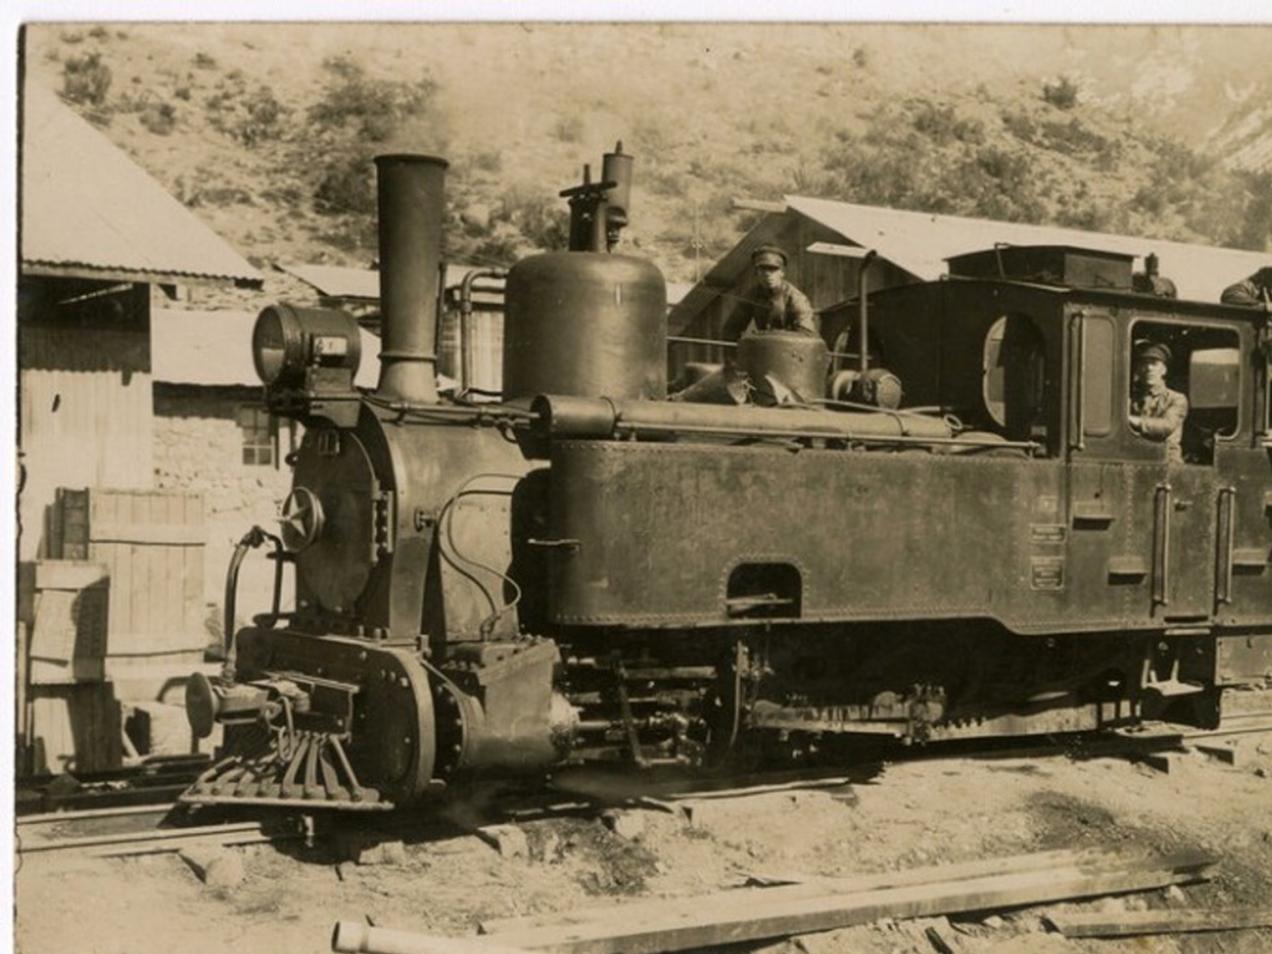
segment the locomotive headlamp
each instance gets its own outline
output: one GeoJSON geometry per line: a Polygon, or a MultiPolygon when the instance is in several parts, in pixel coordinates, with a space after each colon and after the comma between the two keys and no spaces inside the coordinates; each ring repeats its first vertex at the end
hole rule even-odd
{"type": "Polygon", "coordinates": [[[254,362],[258,375],[267,387],[318,390],[340,383],[350,389],[360,361],[361,344],[358,326],[353,317],[339,310],[299,308],[285,303],[264,308],[255,324],[252,343],[254,362]]]}

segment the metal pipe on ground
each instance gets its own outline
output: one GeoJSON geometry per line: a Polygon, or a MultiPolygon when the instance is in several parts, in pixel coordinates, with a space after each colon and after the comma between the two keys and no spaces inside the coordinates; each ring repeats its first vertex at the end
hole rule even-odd
{"type": "Polygon", "coordinates": [[[336,923],[332,937],[332,950],[340,954],[526,954],[522,949],[479,938],[455,938],[425,935],[407,931],[380,928],[358,922],[342,921],[336,923]]]}
{"type": "Polygon", "coordinates": [[[424,155],[393,154],[376,156],[379,227],[379,260],[381,328],[380,376],[376,391],[382,398],[417,403],[436,403],[436,314],[443,215],[445,160],[424,155]]]}

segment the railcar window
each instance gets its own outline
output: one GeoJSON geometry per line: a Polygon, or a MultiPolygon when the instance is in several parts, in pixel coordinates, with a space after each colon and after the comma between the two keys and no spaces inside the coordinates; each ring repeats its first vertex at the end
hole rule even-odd
{"type": "Polygon", "coordinates": [[[1232,438],[1239,432],[1242,365],[1239,334],[1233,329],[1173,323],[1140,321],[1132,325],[1132,376],[1128,413],[1133,423],[1137,414],[1145,421],[1138,429],[1143,437],[1166,441],[1171,458],[1192,464],[1212,465],[1217,442],[1232,438]],[[1137,368],[1146,356],[1160,358],[1166,372],[1163,380],[1137,368]],[[1153,420],[1175,422],[1183,411],[1183,425],[1168,433],[1165,424],[1154,426],[1153,420]]]}
{"type": "Polygon", "coordinates": [[[1006,427],[1006,406],[1004,392],[1004,375],[1002,346],[1007,320],[1005,315],[994,322],[986,335],[983,351],[983,395],[987,411],[995,423],[1001,426],[1006,427]]]}

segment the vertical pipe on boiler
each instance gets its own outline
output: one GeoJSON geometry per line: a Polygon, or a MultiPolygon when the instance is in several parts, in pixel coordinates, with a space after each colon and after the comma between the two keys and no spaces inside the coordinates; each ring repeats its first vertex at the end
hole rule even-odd
{"type": "Polygon", "coordinates": [[[424,155],[397,154],[376,156],[379,233],[381,326],[380,377],[376,392],[384,398],[413,403],[434,403],[437,399],[436,372],[436,314],[443,215],[445,160],[424,155]]]}

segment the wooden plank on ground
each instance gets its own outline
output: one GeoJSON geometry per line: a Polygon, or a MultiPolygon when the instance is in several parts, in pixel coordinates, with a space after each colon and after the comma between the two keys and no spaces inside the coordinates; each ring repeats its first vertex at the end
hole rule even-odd
{"type": "Polygon", "coordinates": [[[908,918],[1011,907],[1149,889],[1198,880],[1214,860],[1192,853],[1150,862],[1138,861],[1123,870],[1066,867],[852,893],[781,899],[767,902],[755,892],[737,892],[739,899],[727,904],[704,904],[701,899],[675,899],[661,911],[647,908],[629,915],[616,906],[608,919],[573,921],[522,930],[492,933],[494,940],[518,947],[549,950],[564,954],[654,954],[837,929],[871,922],[883,917],[908,918]]]}
{"type": "Polygon", "coordinates": [[[1236,742],[1229,740],[1226,744],[1215,742],[1210,743],[1196,742],[1193,746],[1200,752],[1209,757],[1223,762],[1229,765],[1236,766],[1239,760],[1239,752],[1236,742]]]}
{"type": "Polygon", "coordinates": [[[1152,934],[1202,932],[1272,927],[1272,907],[1256,907],[1213,910],[1165,910],[1107,913],[1058,913],[1044,915],[1052,927],[1069,938],[1098,937],[1115,937],[1152,934]]]}
{"type": "MultiPolygon", "coordinates": [[[[736,888],[678,900],[686,909],[746,905],[752,900],[765,903],[781,900],[823,896],[830,893],[848,894],[976,877],[1089,865],[1092,869],[1117,863],[1119,856],[1111,852],[1058,850],[948,865],[933,865],[893,872],[845,877],[761,873],[756,879],[775,886],[759,888],[736,888]]],[[[565,922],[577,923],[610,919],[620,910],[625,917],[668,912],[677,902],[673,899],[654,899],[649,901],[630,903],[617,908],[613,904],[574,908],[566,915],[556,914],[493,919],[481,922],[482,933],[498,933],[527,929],[565,922]]]]}

